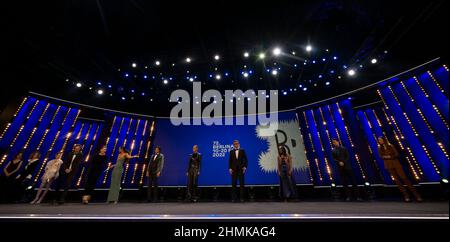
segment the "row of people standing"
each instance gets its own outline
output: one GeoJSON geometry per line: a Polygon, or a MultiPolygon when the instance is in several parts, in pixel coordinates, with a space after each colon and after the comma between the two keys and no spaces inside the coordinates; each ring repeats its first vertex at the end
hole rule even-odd
{"type": "MultiPolygon", "coordinates": [[[[40,203],[54,182],[57,193],[57,201],[61,204],[65,202],[68,189],[73,182],[83,158],[81,151],[81,145],[75,145],[72,151],[63,157],[62,152],[57,153],[54,159],[47,162],[41,181],[41,185],[32,204],[40,203]]],[[[0,191],[3,198],[18,198],[22,193],[22,201],[26,200],[30,190],[32,190],[34,182],[32,178],[39,162],[40,156],[39,152],[32,152],[24,169],[19,173],[22,163],[23,153],[18,154],[6,166],[0,180],[0,191]]],[[[383,137],[378,138],[380,156],[384,161],[385,168],[390,173],[394,181],[403,195],[406,202],[411,200],[408,191],[404,188],[405,184],[408,190],[414,195],[417,201],[423,201],[420,195],[406,176],[398,159],[399,154],[395,147],[383,137]]],[[[339,173],[346,195],[346,200],[351,200],[352,197],[362,200],[352,168],[347,149],[341,145],[339,140],[332,139],[333,148],[332,156],[337,165],[339,173]]],[[[237,183],[240,182],[240,200],[244,202],[244,191],[245,185],[244,178],[247,168],[248,161],[245,150],[241,149],[239,141],[235,139],[233,143],[234,149],[229,152],[229,171],[232,182],[232,200],[237,201],[237,183]]],[[[278,153],[278,173],[280,180],[280,197],[284,200],[296,198],[297,194],[296,184],[293,175],[292,158],[287,152],[285,147],[281,146],[278,153]]],[[[145,173],[148,179],[147,201],[156,201],[158,197],[158,180],[161,175],[164,164],[164,157],[160,147],[156,147],[153,154],[148,159],[145,173]]],[[[87,204],[91,199],[96,184],[108,160],[105,145],[91,159],[90,166],[87,173],[84,192],[82,198],[83,203],[87,204]]],[[[106,169],[112,169],[111,182],[107,202],[118,203],[124,165],[131,159],[139,157],[133,156],[124,147],[120,147],[117,162],[106,169]]],[[[198,146],[194,145],[193,152],[189,157],[186,175],[188,179],[186,193],[187,200],[198,201],[198,178],[200,174],[202,157],[198,150],[198,146]]]]}

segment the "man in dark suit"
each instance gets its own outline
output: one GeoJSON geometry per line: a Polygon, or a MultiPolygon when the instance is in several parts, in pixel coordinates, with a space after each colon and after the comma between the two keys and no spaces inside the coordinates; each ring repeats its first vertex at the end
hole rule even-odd
{"type": "Polygon", "coordinates": [[[76,144],[71,152],[66,155],[63,159],[63,166],[62,164],[59,173],[60,175],[56,190],[59,192],[60,189],[64,189],[60,196],[58,202],[60,204],[64,204],[67,194],[68,190],[70,187],[78,171],[79,166],[82,161],[82,151],[81,153],[82,145],[76,144]]]}
{"type": "Polygon", "coordinates": [[[164,164],[164,155],[160,153],[161,149],[158,145],[156,148],[155,146],[154,154],[151,156],[147,166],[146,175],[148,178],[148,186],[147,201],[150,202],[156,202],[158,198],[158,178],[160,177],[164,164]]]}
{"type": "Polygon", "coordinates": [[[234,139],[233,143],[234,149],[230,151],[229,158],[229,171],[232,178],[232,201],[235,202],[236,200],[236,191],[237,181],[239,178],[240,188],[240,201],[244,203],[244,175],[246,171],[248,162],[246,154],[244,150],[240,148],[239,141],[234,139]]]}
{"type": "Polygon", "coordinates": [[[346,201],[350,201],[352,192],[349,187],[349,183],[353,184],[352,185],[352,190],[355,196],[358,201],[362,201],[356,179],[353,173],[352,166],[349,159],[349,154],[347,148],[342,145],[339,140],[334,138],[332,141],[333,146],[332,155],[333,159],[337,163],[340,176],[346,195],[346,201]]]}

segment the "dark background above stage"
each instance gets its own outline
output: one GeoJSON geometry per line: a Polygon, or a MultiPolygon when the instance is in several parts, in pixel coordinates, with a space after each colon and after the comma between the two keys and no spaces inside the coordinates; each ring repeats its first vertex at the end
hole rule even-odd
{"type": "Polygon", "coordinates": [[[169,107],[174,105],[166,101],[171,91],[178,88],[191,90],[191,83],[186,79],[188,70],[199,77],[195,80],[204,82],[203,89],[275,89],[286,91],[301,84],[309,87],[307,91],[291,91],[288,95],[280,97],[280,109],[290,108],[335,95],[379,80],[441,55],[447,62],[448,42],[448,3],[444,1],[280,1],[273,2],[257,1],[97,1],[11,1],[4,3],[2,14],[7,20],[3,29],[4,49],[6,63],[0,96],[0,111],[12,99],[30,90],[57,97],[98,106],[147,114],[168,115],[169,107]],[[326,62],[295,69],[293,65],[308,60],[328,58],[334,55],[339,59],[335,62],[326,62]],[[358,67],[364,65],[355,77],[347,77],[343,65],[358,67]],[[280,46],[287,54],[275,60],[271,55],[273,46],[280,46]],[[254,71],[254,75],[247,79],[242,78],[241,71],[244,64],[254,71]],[[264,70],[274,67],[274,61],[282,68],[275,78],[264,70]],[[208,76],[217,72],[229,72],[229,76],[218,81],[208,76]],[[263,64],[256,56],[261,51],[265,51],[267,56],[263,64]],[[311,53],[306,53],[303,48],[310,42],[314,49],[311,53]],[[162,78],[174,77],[167,85],[162,85],[162,78]],[[242,57],[244,51],[249,51],[251,56],[247,60],[242,57]],[[220,54],[221,59],[217,64],[213,58],[214,54],[220,54]],[[371,65],[370,60],[375,57],[379,59],[377,65],[371,65]],[[318,74],[334,72],[321,79],[317,78],[318,74]],[[100,96],[95,93],[101,87],[106,93],[100,96]],[[189,56],[193,63],[187,64],[182,61],[189,56]],[[155,60],[161,60],[161,67],[154,66],[155,60]],[[84,83],[82,88],[75,88],[77,82],[84,83]],[[137,63],[137,68],[130,67],[133,62],[137,63]],[[148,81],[142,77],[148,72],[148,81]],[[325,81],[329,81],[330,85],[324,86],[325,81]],[[129,72],[130,78],[124,77],[129,72]]]}

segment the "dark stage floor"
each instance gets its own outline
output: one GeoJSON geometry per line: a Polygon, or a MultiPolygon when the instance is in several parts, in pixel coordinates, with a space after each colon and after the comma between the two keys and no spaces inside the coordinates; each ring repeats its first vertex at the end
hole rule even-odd
{"type": "Polygon", "coordinates": [[[74,203],[59,205],[43,204],[39,205],[17,204],[0,204],[0,219],[89,219],[113,219],[122,220],[126,219],[143,220],[165,220],[176,219],[180,220],[201,219],[284,219],[288,220],[293,219],[304,220],[321,219],[379,219],[383,220],[396,219],[422,219],[438,220],[449,219],[449,205],[448,201],[442,202],[406,203],[400,202],[379,201],[375,202],[269,202],[239,203],[217,202],[185,203],[142,203],[96,204],[83,205],[74,203]]]}

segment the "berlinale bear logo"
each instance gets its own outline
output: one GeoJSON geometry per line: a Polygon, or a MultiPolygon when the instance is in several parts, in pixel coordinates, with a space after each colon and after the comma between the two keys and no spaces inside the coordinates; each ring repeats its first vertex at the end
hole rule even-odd
{"type": "Polygon", "coordinates": [[[270,136],[261,135],[261,127],[258,125],[256,128],[256,134],[258,138],[268,141],[268,151],[260,153],[258,162],[261,169],[266,172],[276,172],[278,168],[277,163],[278,147],[283,146],[285,147],[287,151],[292,157],[292,163],[293,169],[299,171],[306,170],[307,168],[305,149],[304,147],[303,140],[299,127],[298,121],[294,120],[288,121],[282,121],[278,122],[277,129],[273,133],[276,135],[270,136]]]}

